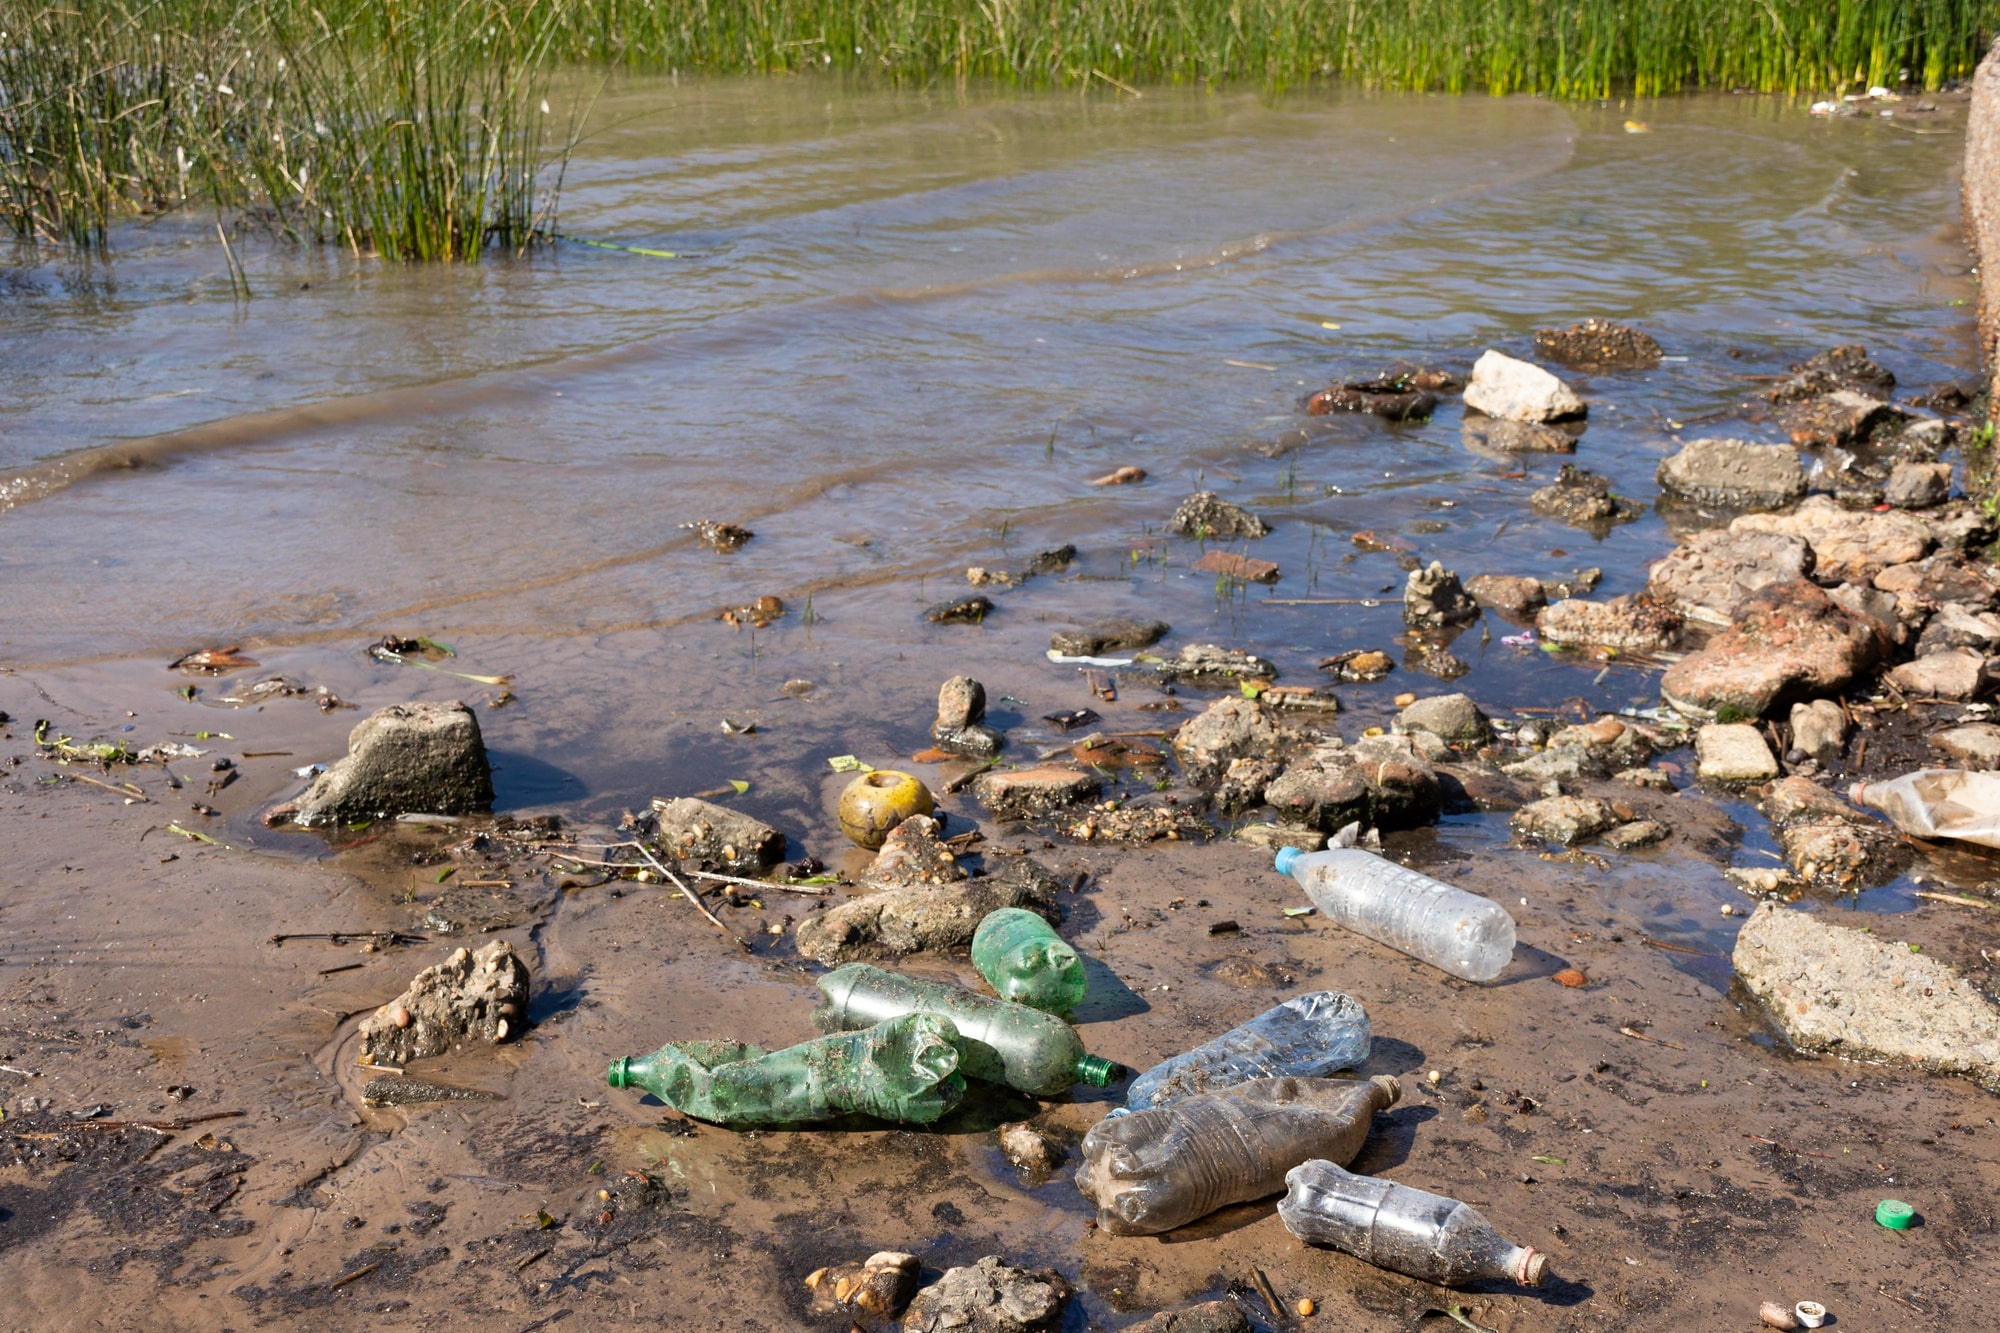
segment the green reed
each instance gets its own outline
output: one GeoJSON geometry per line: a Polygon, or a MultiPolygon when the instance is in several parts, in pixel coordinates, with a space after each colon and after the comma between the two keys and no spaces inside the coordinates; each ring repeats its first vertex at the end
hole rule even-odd
{"type": "Polygon", "coordinates": [[[0,213],[16,237],[102,249],[110,219],[198,204],[256,219],[298,239],[332,242],[392,259],[476,259],[489,244],[521,249],[542,229],[554,192],[537,190],[541,171],[563,151],[548,122],[544,92],[553,24],[520,24],[514,3],[423,0],[325,9],[249,0],[118,0],[63,8],[0,2],[0,213]]]}
{"type": "Polygon", "coordinates": [[[102,248],[111,218],[199,203],[265,220],[282,233],[397,258],[475,259],[488,245],[522,248],[544,234],[556,191],[542,182],[573,140],[550,125],[544,93],[562,63],[716,73],[800,73],[829,70],[903,85],[976,79],[1031,86],[1228,82],[1280,89],[1328,79],[1384,89],[1542,93],[1566,98],[1667,94],[1701,87],[1826,94],[1874,84],[1935,86],[1967,76],[2000,24],[2000,0],[317,0],[0,0],[0,212],[14,235],[102,248]]]}

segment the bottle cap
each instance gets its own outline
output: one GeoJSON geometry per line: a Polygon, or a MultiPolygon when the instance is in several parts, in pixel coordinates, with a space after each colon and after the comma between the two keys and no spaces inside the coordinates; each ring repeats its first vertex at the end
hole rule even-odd
{"type": "Polygon", "coordinates": [[[1547,1256],[1531,1247],[1526,1247],[1523,1252],[1519,1270],[1518,1282],[1522,1285],[1533,1287],[1541,1285],[1546,1275],[1547,1256]]]}
{"type": "Polygon", "coordinates": [[[1276,854],[1274,864],[1278,873],[1285,874],[1290,874],[1293,866],[1303,853],[1298,848],[1287,846],[1279,849],[1276,854]]]}
{"type": "Polygon", "coordinates": [[[1899,1200],[1885,1199],[1879,1203],[1875,1212],[1876,1222],[1885,1228],[1902,1231],[1909,1228],[1914,1221],[1915,1211],[1912,1206],[1899,1200]]]}
{"type": "Polygon", "coordinates": [[[614,1088],[622,1088],[627,1086],[627,1075],[629,1063],[629,1058],[622,1058],[612,1062],[607,1073],[607,1083],[614,1088]]]}
{"type": "Polygon", "coordinates": [[[1104,1087],[1115,1081],[1122,1069],[1116,1062],[1101,1057],[1085,1054],[1077,1062],[1076,1072],[1080,1080],[1093,1086],[1104,1087]]]}

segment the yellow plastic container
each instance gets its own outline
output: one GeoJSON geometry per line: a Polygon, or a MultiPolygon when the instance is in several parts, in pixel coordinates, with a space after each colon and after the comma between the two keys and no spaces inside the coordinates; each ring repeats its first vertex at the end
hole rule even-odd
{"type": "Polygon", "coordinates": [[[931,815],[935,808],[932,794],[922,781],[909,774],[890,770],[876,770],[857,777],[843,792],[838,803],[837,818],[842,831],[857,844],[870,850],[879,850],[891,829],[913,815],[931,815]]]}

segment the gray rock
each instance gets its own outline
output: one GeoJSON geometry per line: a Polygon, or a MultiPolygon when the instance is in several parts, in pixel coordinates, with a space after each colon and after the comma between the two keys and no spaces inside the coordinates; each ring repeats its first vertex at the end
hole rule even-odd
{"type": "Polygon", "coordinates": [[[1778,763],[1761,731],[1753,725],[1741,723],[1711,723],[1701,727],[1697,734],[1698,776],[1705,780],[1723,783],[1747,783],[1768,781],[1778,776],[1778,763]]]}
{"type": "Polygon", "coordinates": [[[1773,532],[1801,538],[1813,549],[1815,577],[1825,582],[1868,582],[1885,568],[1921,559],[1932,545],[1931,531],[1922,519],[1903,512],[1883,513],[1847,511],[1828,496],[1813,495],[1787,514],[1746,514],[1732,520],[1732,532],[1773,532]]]}
{"type": "Polygon", "coordinates": [[[1060,631],[1052,636],[1051,647],[1059,653],[1074,656],[1101,656],[1118,649],[1149,647],[1170,632],[1170,626],[1162,621],[1113,618],[1083,628],[1060,631]]]}
{"type": "Polygon", "coordinates": [[[1159,1312],[1142,1321],[1127,1328],[1124,1333],[1253,1333],[1253,1326],[1240,1307],[1228,1300],[1215,1300],[1177,1310],[1159,1312]]]}
{"type": "Polygon", "coordinates": [[[1261,805],[1269,785],[1283,770],[1283,764],[1275,758],[1260,756],[1246,756],[1230,761],[1214,793],[1215,806],[1227,814],[1261,805]]]}
{"type": "Polygon", "coordinates": [[[1239,841],[1274,851],[1288,846],[1310,851],[1319,850],[1327,846],[1328,834],[1318,829],[1270,823],[1251,823],[1236,829],[1232,836],[1239,841]]]}
{"type": "Polygon", "coordinates": [[[1916,655],[1921,657],[1955,648],[1971,648],[1988,655],[2000,651],[2000,613],[1973,611],[1954,603],[1944,603],[1927,622],[1916,646],[1916,655]]]}
{"type": "Polygon", "coordinates": [[[1199,538],[1258,538],[1269,534],[1270,526],[1258,516],[1210,491],[1201,491],[1185,499],[1175,511],[1169,522],[1169,530],[1184,536],[1199,538]]]}
{"type": "Polygon", "coordinates": [[[1482,745],[1492,736],[1490,722],[1469,696],[1459,693],[1417,700],[1402,711],[1392,722],[1392,729],[1398,733],[1425,732],[1453,744],[1482,745]]]}
{"type": "Polygon", "coordinates": [[[1885,501],[1897,509],[1928,509],[1941,504],[1949,498],[1952,478],[1951,464],[1939,462],[1898,462],[1893,468],[1885,490],[1885,501]]]}
{"type": "Polygon", "coordinates": [[[1537,328],[1534,333],[1535,354],[1569,365],[1597,369],[1642,369],[1657,366],[1663,353],[1661,346],[1652,336],[1629,326],[1591,317],[1565,328],[1537,328]]]}
{"type": "Polygon", "coordinates": [[[943,842],[937,820],[925,815],[911,815],[889,831],[873,861],[861,878],[863,886],[872,890],[930,886],[957,882],[967,877],[952,852],[943,842]]]}
{"type": "Polygon", "coordinates": [[[1178,656],[1158,661],[1155,667],[1164,678],[1201,685],[1230,687],[1245,679],[1275,679],[1279,673],[1274,664],[1248,652],[1212,644],[1191,644],[1183,647],[1178,656]]]}
{"type": "Polygon", "coordinates": [[[1753,912],[1738,938],[1732,957],[1737,972],[1796,1048],[1858,1060],[1906,1060],[1930,1071],[1966,1075],[1989,1089],[2000,1089],[2000,1012],[1978,989],[1945,964],[1880,935],[1826,923],[1808,914],[1765,903],[1753,912]]]}
{"type": "Polygon", "coordinates": [[[1464,584],[1467,591],[1480,606],[1491,609],[1512,620],[1526,624],[1547,602],[1547,592],[1539,580],[1525,577],[1498,575],[1479,575],[1464,584]]]}
{"type": "Polygon", "coordinates": [[[976,759],[992,758],[1004,748],[1006,741],[1004,734],[995,728],[983,724],[956,728],[947,728],[934,725],[931,732],[934,745],[941,750],[976,759]]]}
{"type": "Polygon", "coordinates": [[[1677,608],[1644,594],[1633,594],[1598,603],[1569,597],[1542,610],[1535,622],[1544,639],[1563,646],[1611,648],[1623,652],[1655,652],[1670,648],[1679,640],[1685,622],[1677,608]]]}
{"type": "Polygon", "coordinates": [[[1871,582],[1875,588],[1892,593],[1899,598],[1914,597],[1924,604],[1949,605],[1975,611],[1991,608],[2000,596],[2000,585],[1981,568],[1971,565],[1956,555],[1936,555],[1919,562],[1889,567],[1877,574],[1871,582]]]}
{"type": "Polygon", "coordinates": [[[1070,1288],[1055,1271],[1015,1269],[996,1256],[987,1256],[972,1266],[948,1269],[938,1282],[919,1291],[912,1301],[903,1325],[904,1333],[1044,1333],[1059,1326],[1061,1312],[1070,1295],[1070,1288]]]}
{"type": "Polygon", "coordinates": [[[1860,584],[1843,583],[1825,591],[1832,601],[1858,619],[1874,626],[1884,645],[1902,646],[1908,641],[1912,624],[1920,626],[1929,612],[1916,599],[1902,597],[1860,584]]]}
{"type": "Polygon", "coordinates": [[[976,781],[974,791],[980,802],[997,818],[1036,818],[1054,814],[1068,806],[1095,796],[1102,788],[1101,780],[1092,773],[1053,765],[1044,765],[1026,769],[987,773],[976,781]]]}
{"type": "Polygon", "coordinates": [[[1695,534],[1652,567],[1647,589],[1656,600],[1677,608],[1689,619],[1718,627],[1733,624],[1736,609],[1750,594],[1766,586],[1803,579],[1812,572],[1812,549],[1803,539],[1786,535],[1713,529],[1695,534]]]}
{"type": "Polygon", "coordinates": [[[850,960],[968,947],[980,921],[989,913],[1004,907],[1017,907],[1036,912],[1054,923],[1061,921],[1056,897],[1063,885],[1031,859],[1010,857],[998,874],[948,883],[887,889],[848,900],[808,918],[796,928],[795,941],[800,955],[829,966],[850,960]]]}
{"type": "Polygon", "coordinates": [[[1835,892],[1851,892],[1890,880],[1905,870],[1913,854],[1898,833],[1806,776],[1795,775],[1771,784],[1759,803],[1759,809],[1778,831],[1780,846],[1793,872],[1790,888],[1812,887],[1835,892]]]}
{"type": "Polygon", "coordinates": [[[1472,451],[1482,453],[1573,453],[1576,448],[1576,436],[1561,428],[1537,422],[1525,422],[1469,413],[1463,418],[1461,430],[1463,442],[1472,451]]]}
{"type": "Polygon", "coordinates": [[[1892,434],[1909,415],[1905,410],[1879,398],[1849,390],[1837,390],[1831,393],[1779,407],[1777,415],[1795,444],[1811,447],[1848,446],[1867,442],[1881,435],[1892,434]]]}
{"type": "Polygon", "coordinates": [[[491,808],[494,794],[490,769],[475,713],[461,701],[443,704],[413,703],[387,706],[360,722],[349,734],[349,754],[315,778],[298,799],[290,820],[305,827],[330,826],[405,813],[459,814],[491,808]]]}
{"type": "Polygon", "coordinates": [[[1941,550],[1959,552],[1985,547],[1996,539],[1995,521],[1977,505],[1967,501],[1957,501],[1937,510],[1927,511],[1921,516],[1932,539],[1941,550]]]}
{"type": "Polygon", "coordinates": [[[475,953],[458,947],[446,961],[421,971],[401,995],[374,1011],[359,1027],[362,1063],[404,1066],[416,1059],[440,1056],[466,1040],[502,1041],[519,1034],[526,1022],[530,972],[506,940],[493,940],[475,953]]]}
{"type": "Polygon", "coordinates": [[[1609,803],[1597,799],[1568,796],[1558,796],[1533,802],[1517,811],[1510,820],[1511,827],[1521,836],[1539,839],[1567,847],[1588,840],[1620,823],[1609,803]]]}
{"type": "Polygon", "coordinates": [[[1776,510],[1796,502],[1806,494],[1806,479],[1795,448],[1785,445],[1761,445],[1733,439],[1708,438],[1688,442],[1680,452],[1662,461],[1657,470],[1657,483],[1666,494],[1699,505],[1742,510],[1776,510]]]}
{"type": "Polygon", "coordinates": [[[1348,748],[1334,740],[1291,762],[1265,790],[1266,803],[1288,820],[1331,833],[1354,821],[1386,829],[1413,827],[1432,822],[1442,806],[1442,794],[1435,769],[1404,736],[1369,737],[1348,748]]]}
{"type": "Polygon", "coordinates": [[[1223,697],[1181,725],[1172,739],[1172,746],[1187,778],[1198,784],[1208,782],[1238,758],[1269,755],[1279,744],[1280,733],[1259,701],[1240,697],[1223,697]]]}
{"type": "Polygon", "coordinates": [[[1792,747],[1824,764],[1833,762],[1843,753],[1848,729],[1846,714],[1838,703],[1827,698],[1793,705],[1790,714],[1792,747]]]}
{"type": "Polygon", "coordinates": [[[1548,738],[1546,745],[1551,752],[1578,748],[1588,750],[1595,768],[1605,773],[1646,763],[1656,751],[1655,737],[1636,724],[1609,714],[1600,716],[1589,723],[1565,727],[1548,738]]]}
{"type": "Polygon", "coordinates": [[[1671,836],[1672,830],[1666,825],[1654,820],[1642,819],[1621,825],[1606,832],[1600,839],[1600,845],[1617,851],[1633,851],[1656,845],[1671,836]]]}
{"type": "Polygon", "coordinates": [[[1905,695],[1921,699],[1937,699],[1963,702],[1975,699],[1985,693],[1991,684],[1986,658],[1973,648],[1958,648],[1935,653],[1898,666],[1887,674],[1887,679],[1905,695]]]}
{"type": "Polygon", "coordinates": [[[994,605],[989,598],[982,595],[973,595],[940,602],[927,607],[923,613],[924,621],[936,624],[979,624],[993,611],[994,605]]]}
{"type": "Polygon", "coordinates": [[[1404,620],[1412,629],[1436,629],[1469,622],[1478,615],[1477,605],[1461,584],[1456,574],[1448,570],[1439,562],[1433,561],[1428,567],[1410,570],[1404,596],[1404,620]]]}
{"type": "Polygon", "coordinates": [[[1046,1174],[1063,1161],[1066,1151],[1060,1143],[1027,1122],[1001,1124],[998,1131],[998,1140],[1003,1153],[1014,1166],[1032,1174],[1046,1174]]]}
{"type": "Polygon", "coordinates": [[[1649,767],[1635,767],[1618,771],[1614,775],[1614,780],[1647,789],[1670,793],[1676,790],[1671,775],[1663,770],[1649,767]]]}
{"type": "Polygon", "coordinates": [[[946,681],[939,691],[937,713],[933,728],[934,733],[939,729],[957,730],[983,722],[987,700],[983,684],[970,676],[958,675],[946,681]]]}
{"type": "Polygon", "coordinates": [[[1928,737],[1928,744],[1967,769],[1988,770],[2000,768],[2000,725],[1984,722],[1963,723],[1928,737]]]}
{"type": "Polygon", "coordinates": [[[1488,416],[1522,422],[1544,422],[1585,416],[1588,410],[1580,398],[1557,377],[1542,368],[1488,349],[1475,364],[1463,396],[1466,406],[1488,416]]]}
{"type": "Polygon", "coordinates": [[[1517,761],[1504,764],[1501,770],[1509,776],[1532,783],[1573,782],[1602,776],[1604,770],[1600,757],[1583,747],[1545,748],[1517,761]]]}
{"type": "Polygon", "coordinates": [[[1565,462],[1553,483],[1530,493],[1530,506],[1534,511],[1556,518],[1573,526],[1602,531],[1615,524],[1635,520],[1640,514],[1638,507],[1611,492],[1609,478],[1565,462]]]}
{"type": "Polygon", "coordinates": [[[1840,390],[1857,391],[1880,400],[1897,383],[1893,374],[1868,358],[1864,346],[1853,344],[1834,347],[1790,368],[1793,374],[1769,390],[1765,396],[1774,402],[1788,402],[1827,394],[1840,390]]]}
{"type": "Polygon", "coordinates": [[[652,802],[657,845],[668,859],[688,863],[700,869],[745,876],[759,874],[784,858],[786,835],[753,817],[698,798],[686,797],[652,802]]]}

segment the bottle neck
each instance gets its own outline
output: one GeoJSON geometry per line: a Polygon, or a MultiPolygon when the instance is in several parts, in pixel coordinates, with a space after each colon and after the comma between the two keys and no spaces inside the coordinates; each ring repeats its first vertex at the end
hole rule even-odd
{"type": "Polygon", "coordinates": [[[619,1059],[612,1062],[607,1073],[607,1081],[609,1086],[613,1088],[621,1088],[629,1086],[630,1067],[632,1062],[629,1057],[619,1059]]]}
{"type": "Polygon", "coordinates": [[[1084,1054],[1078,1058],[1075,1070],[1078,1080],[1096,1087],[1106,1087],[1115,1080],[1122,1069],[1117,1063],[1094,1055],[1084,1054]]]}
{"type": "Polygon", "coordinates": [[[1545,1274],[1547,1256],[1531,1247],[1516,1247],[1507,1262],[1508,1275],[1521,1286],[1535,1287],[1541,1285],[1545,1274]]]}

